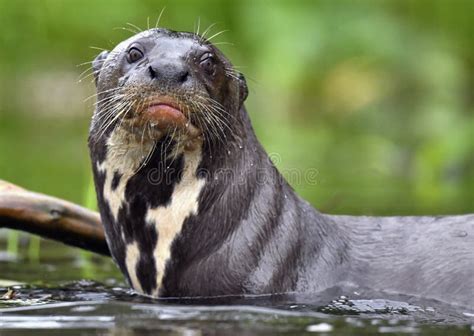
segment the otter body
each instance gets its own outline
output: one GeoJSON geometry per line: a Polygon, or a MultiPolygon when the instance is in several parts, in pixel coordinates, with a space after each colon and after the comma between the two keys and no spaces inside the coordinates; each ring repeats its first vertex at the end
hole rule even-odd
{"type": "Polygon", "coordinates": [[[369,217],[331,216],[320,213],[299,197],[281,176],[256,138],[243,103],[247,95],[245,80],[218,49],[201,37],[190,33],[179,33],[163,29],[151,29],[122,42],[111,53],[104,52],[94,60],[98,100],[90,131],[89,144],[100,211],[112,256],[134,289],[146,295],[168,297],[210,296],[236,294],[266,294],[288,292],[316,292],[341,284],[433,298],[465,305],[471,305],[474,289],[474,215],[446,217],[369,217]]]}

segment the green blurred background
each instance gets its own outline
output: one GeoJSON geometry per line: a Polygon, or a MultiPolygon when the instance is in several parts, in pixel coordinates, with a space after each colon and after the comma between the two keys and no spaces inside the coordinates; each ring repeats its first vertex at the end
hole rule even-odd
{"type": "Polygon", "coordinates": [[[193,31],[200,20],[201,30],[214,23],[213,33],[227,30],[214,41],[233,43],[219,46],[247,77],[250,93],[246,104],[258,136],[269,153],[277,155],[279,168],[283,170],[317,168],[317,183],[293,182],[295,189],[315,206],[324,212],[374,215],[439,214],[474,212],[474,0],[390,1],[255,1],[190,1],[126,0],[108,1],[86,0],[0,0],[0,172],[0,178],[28,188],[94,207],[86,140],[93,101],[83,101],[95,92],[89,77],[78,83],[79,75],[88,67],[78,65],[92,60],[99,51],[90,47],[111,48],[131,33],[116,27],[128,27],[127,22],[144,27],[154,24],[161,10],[166,7],[159,25],[170,29],[193,31]]]}

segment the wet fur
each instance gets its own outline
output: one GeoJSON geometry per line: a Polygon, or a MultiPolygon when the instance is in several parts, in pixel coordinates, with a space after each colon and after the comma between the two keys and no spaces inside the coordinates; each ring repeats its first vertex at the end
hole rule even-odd
{"type": "MultiPolygon", "coordinates": [[[[176,194],[175,190],[186,173],[186,159],[190,154],[185,149],[174,155],[168,155],[176,145],[169,136],[161,138],[154,147],[149,147],[147,163],[131,174],[111,170],[103,164],[111,157],[113,149],[107,142],[117,129],[106,131],[103,137],[98,137],[99,122],[93,122],[89,142],[100,211],[114,259],[133,287],[144,294],[156,296],[203,296],[237,294],[256,294],[290,292],[316,292],[341,284],[433,298],[463,305],[471,305],[474,289],[474,215],[446,217],[368,217],[334,216],[321,214],[297,195],[278,172],[257,139],[242,101],[246,98],[233,86],[221,103],[233,115],[224,141],[217,142],[204,140],[199,149],[200,158],[193,176],[200,186],[196,198],[197,208],[188,207],[172,237],[167,237],[170,247],[165,260],[157,261],[157,245],[160,240],[160,221],[150,223],[150,209],[170,207],[176,194]],[[115,216],[110,205],[110,198],[103,191],[123,183],[123,202],[115,216]],[[166,183],[150,183],[151,172],[157,176],[167,176],[166,183]]],[[[102,75],[106,79],[114,73],[102,75]]],[[[227,81],[238,80],[230,76],[227,81]]]]}

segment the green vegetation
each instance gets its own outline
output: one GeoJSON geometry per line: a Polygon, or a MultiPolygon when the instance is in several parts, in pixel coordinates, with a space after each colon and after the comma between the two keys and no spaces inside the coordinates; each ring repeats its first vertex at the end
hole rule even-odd
{"type": "Polygon", "coordinates": [[[26,187],[91,206],[90,177],[86,143],[88,125],[93,102],[83,100],[94,92],[89,79],[77,84],[78,75],[88,67],[76,65],[92,60],[98,51],[88,46],[110,48],[131,33],[118,27],[130,28],[127,22],[146,28],[148,19],[153,27],[162,8],[166,7],[160,25],[171,29],[193,31],[199,22],[202,30],[215,22],[213,32],[228,30],[214,41],[234,43],[219,45],[247,77],[250,89],[247,105],[257,133],[269,153],[278,153],[278,167],[284,171],[297,168],[304,172],[313,167],[318,171],[316,184],[298,180],[292,181],[298,192],[321,210],[336,213],[389,215],[394,214],[436,214],[474,212],[474,46],[472,42],[474,2],[469,0],[397,1],[254,1],[170,1],[21,0],[17,1],[0,0],[0,21],[2,25],[0,63],[0,177],[26,187]]]}

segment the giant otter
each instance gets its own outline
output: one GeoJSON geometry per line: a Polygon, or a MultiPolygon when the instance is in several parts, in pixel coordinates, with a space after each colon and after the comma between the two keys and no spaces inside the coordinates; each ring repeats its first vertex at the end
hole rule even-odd
{"type": "Polygon", "coordinates": [[[103,51],[93,62],[98,99],[90,130],[89,144],[100,211],[112,257],[135,290],[152,297],[186,297],[237,294],[265,294],[291,292],[316,292],[341,284],[427,297],[465,305],[472,303],[474,287],[474,215],[443,217],[369,217],[335,216],[320,213],[298,196],[278,172],[257,139],[243,103],[248,93],[245,79],[219,50],[207,40],[195,34],[161,29],[152,29],[140,33],[120,43],[110,52],[103,51]]]}

